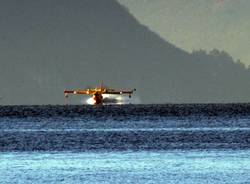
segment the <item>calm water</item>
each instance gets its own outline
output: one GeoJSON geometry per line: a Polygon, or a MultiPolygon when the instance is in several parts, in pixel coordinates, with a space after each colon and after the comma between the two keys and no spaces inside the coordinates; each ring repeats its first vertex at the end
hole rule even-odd
{"type": "Polygon", "coordinates": [[[223,105],[215,104],[213,105],[142,105],[106,106],[0,106],[0,183],[233,183],[250,183],[250,104],[233,104],[223,105]]]}

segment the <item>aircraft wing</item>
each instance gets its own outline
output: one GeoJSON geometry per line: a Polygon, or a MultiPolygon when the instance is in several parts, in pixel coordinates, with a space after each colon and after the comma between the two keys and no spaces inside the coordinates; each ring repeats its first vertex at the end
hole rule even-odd
{"type": "Polygon", "coordinates": [[[69,94],[84,95],[93,95],[97,93],[97,92],[101,94],[109,94],[120,95],[125,94],[132,95],[135,90],[136,89],[132,90],[120,90],[106,89],[102,90],[102,89],[88,89],[84,90],[65,90],[64,93],[65,97],[68,97],[69,94]]]}
{"type": "Polygon", "coordinates": [[[89,90],[65,90],[64,93],[65,97],[67,97],[69,93],[70,94],[75,94],[82,95],[87,94],[85,95],[90,95],[94,94],[94,92],[89,90]]]}
{"type": "Polygon", "coordinates": [[[135,89],[133,90],[108,90],[103,93],[104,94],[113,94],[117,95],[126,94],[130,94],[128,95],[134,94],[132,93],[136,90],[135,89]]]}

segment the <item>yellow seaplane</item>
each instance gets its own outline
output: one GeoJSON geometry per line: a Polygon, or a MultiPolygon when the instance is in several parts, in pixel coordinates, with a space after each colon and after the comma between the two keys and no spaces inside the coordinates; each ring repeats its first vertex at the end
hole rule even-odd
{"type": "Polygon", "coordinates": [[[75,90],[66,90],[64,91],[64,95],[67,99],[69,95],[69,94],[80,95],[88,95],[92,96],[93,105],[94,104],[112,103],[115,103],[117,99],[105,97],[108,95],[128,95],[130,99],[134,91],[136,91],[136,89],[130,90],[118,90],[104,87],[101,83],[100,87],[83,89],[75,90]]]}

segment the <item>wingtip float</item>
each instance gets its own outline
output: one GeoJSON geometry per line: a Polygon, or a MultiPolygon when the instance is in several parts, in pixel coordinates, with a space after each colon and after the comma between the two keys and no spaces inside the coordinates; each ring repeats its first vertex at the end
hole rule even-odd
{"type": "Polygon", "coordinates": [[[105,95],[128,95],[128,96],[130,99],[134,91],[136,91],[136,89],[130,90],[120,90],[109,88],[103,87],[103,85],[99,86],[101,87],[91,88],[76,90],[65,90],[64,93],[65,98],[68,98],[69,96],[69,94],[78,95],[87,95],[92,96],[92,98],[93,104],[97,105],[98,104],[102,104],[111,100],[107,98],[104,98],[105,95]]]}

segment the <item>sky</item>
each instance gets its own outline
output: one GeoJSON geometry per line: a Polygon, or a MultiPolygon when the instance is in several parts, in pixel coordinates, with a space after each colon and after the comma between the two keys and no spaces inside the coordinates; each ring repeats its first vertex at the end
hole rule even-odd
{"type": "Polygon", "coordinates": [[[166,40],[187,51],[192,52],[193,50],[204,49],[209,51],[215,48],[226,51],[236,60],[240,59],[240,61],[247,65],[250,65],[250,54],[249,50],[250,42],[250,10],[250,0],[118,0],[121,4],[126,6],[133,15],[143,24],[147,26],[166,40]]]}

